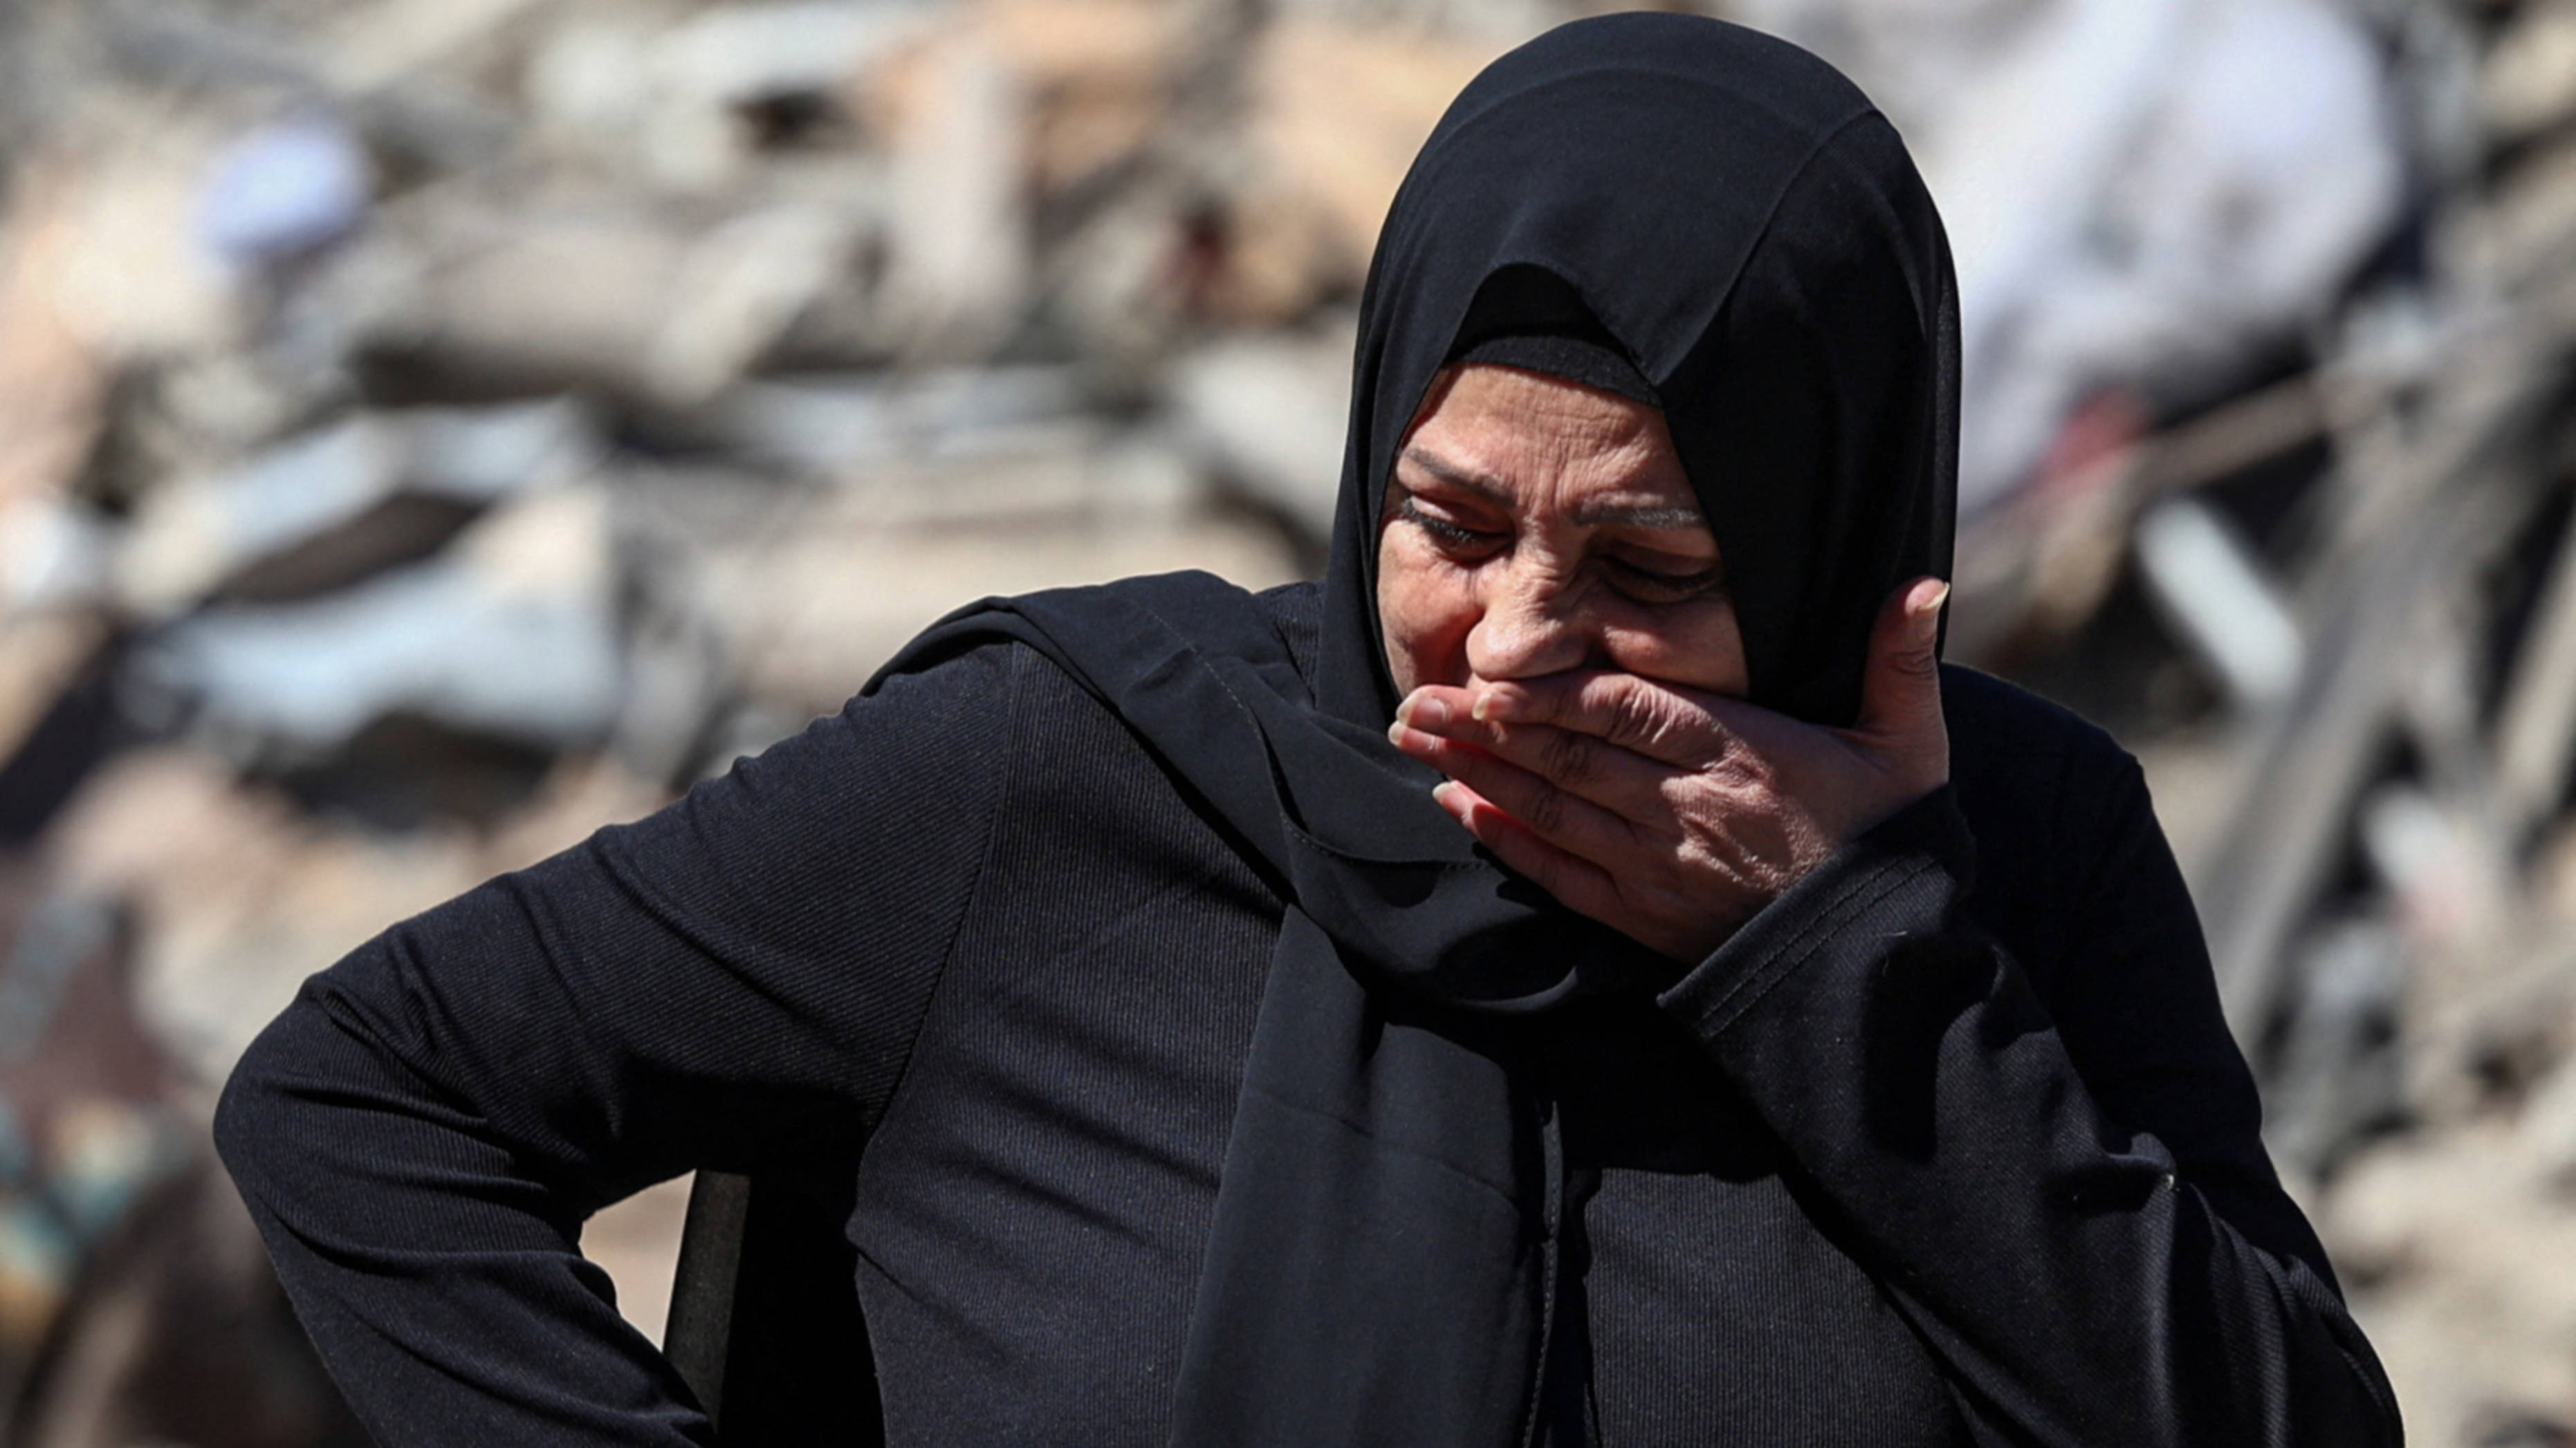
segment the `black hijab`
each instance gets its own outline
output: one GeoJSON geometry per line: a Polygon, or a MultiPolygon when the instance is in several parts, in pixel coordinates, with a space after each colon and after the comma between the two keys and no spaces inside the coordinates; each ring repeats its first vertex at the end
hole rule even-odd
{"type": "Polygon", "coordinates": [[[1265,608],[1202,573],[985,602],[942,621],[887,668],[906,672],[999,637],[1033,645],[1098,696],[1247,843],[1289,902],[1263,994],[1176,1395],[1175,1444],[1501,1445],[1545,1440],[1573,1366],[1553,1352],[1565,1175],[1537,1039],[1551,1010],[1583,995],[1667,981],[1678,968],[1497,868],[1427,795],[1435,777],[1384,740],[1395,699],[1374,604],[1379,507],[1397,446],[1441,366],[1459,356],[1530,366],[1659,401],[1730,572],[1755,701],[1815,721],[1850,720],[1873,613],[1900,581],[1949,569],[1956,369],[1953,283],[1938,219],[1895,133],[1848,81],[1796,47],[1709,19],[1632,13],[1564,25],[1495,62],[1461,94],[1421,152],[1388,217],[1364,297],[1351,420],[1311,691],[1265,608]]]}

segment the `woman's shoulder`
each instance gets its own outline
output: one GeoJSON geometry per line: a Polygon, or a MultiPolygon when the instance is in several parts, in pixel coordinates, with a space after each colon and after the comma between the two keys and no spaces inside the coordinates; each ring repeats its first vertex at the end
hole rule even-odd
{"type": "Polygon", "coordinates": [[[942,677],[960,660],[979,654],[1026,652],[1051,661],[1059,671],[1112,698],[1160,672],[1172,647],[1271,666],[1285,659],[1306,681],[1313,681],[1320,634],[1320,588],[1312,582],[1291,583],[1256,592],[1204,571],[1186,570],[1007,597],[994,597],[963,607],[929,626],[894,656],[860,692],[865,698],[908,676],[942,677]]]}
{"type": "Polygon", "coordinates": [[[1316,673],[1316,659],[1320,648],[1321,590],[1316,582],[1302,580],[1254,593],[1253,598],[1288,649],[1299,673],[1311,683],[1316,673]]]}
{"type": "Polygon", "coordinates": [[[2156,826],[2136,760],[2103,729],[2072,710],[2000,679],[1964,667],[1943,665],[1943,705],[1950,735],[1952,784],[1978,844],[1980,889],[2003,884],[1989,875],[2005,872],[2026,883],[2050,882],[2049,889],[2079,890],[2109,855],[2120,853],[2156,826]]]}
{"type": "Polygon", "coordinates": [[[1001,762],[1034,762],[1030,768],[1006,768],[1015,792],[1125,795],[1133,791],[1110,787],[1148,764],[1164,775],[1173,772],[1118,703],[1141,681],[1136,670],[1160,668],[1150,650],[1130,655],[1100,641],[1130,629],[1168,629],[1195,648],[1274,666],[1284,657],[1311,688],[1320,647],[1320,588],[1308,581],[1253,592],[1205,573],[1175,573],[987,601],[951,615],[920,635],[851,701],[844,714],[970,714],[981,720],[976,744],[1001,762]]]}
{"type": "Polygon", "coordinates": [[[2002,768],[2025,774],[2034,766],[2051,760],[2095,771],[2119,768],[2131,759],[2107,731],[2068,708],[2014,684],[1959,664],[1941,665],[1942,701],[1951,744],[1954,772],[2002,768]]]}

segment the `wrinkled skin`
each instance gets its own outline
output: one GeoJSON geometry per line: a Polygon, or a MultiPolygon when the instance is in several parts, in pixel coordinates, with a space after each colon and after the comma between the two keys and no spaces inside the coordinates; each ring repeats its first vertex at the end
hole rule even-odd
{"type": "Polygon", "coordinates": [[[1390,738],[1450,777],[1434,791],[1441,805],[1501,860],[1572,907],[1674,958],[1693,962],[1850,840],[1947,781],[1948,747],[1939,698],[1935,640],[1946,583],[1913,579],[1888,598],[1872,636],[1860,716],[1849,730],[1815,727],[1746,703],[1747,669],[1723,562],[1659,411],[1616,395],[1517,368],[1470,365],[1444,371],[1411,425],[1390,481],[1380,525],[1378,607],[1400,703],[1390,738]]]}

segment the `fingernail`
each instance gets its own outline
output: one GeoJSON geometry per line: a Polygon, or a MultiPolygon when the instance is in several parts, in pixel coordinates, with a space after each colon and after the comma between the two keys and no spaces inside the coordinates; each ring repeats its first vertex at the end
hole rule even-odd
{"type": "Polygon", "coordinates": [[[1455,781],[1445,780],[1433,787],[1432,794],[1433,800],[1445,809],[1454,809],[1453,796],[1459,787],[1455,781]]]}
{"type": "Polygon", "coordinates": [[[1928,617],[1937,614],[1950,594],[1951,586],[1948,581],[1942,581],[1916,605],[1913,611],[1918,618],[1928,617]]]}
{"type": "Polygon", "coordinates": [[[1473,707],[1473,718],[1479,722],[1492,722],[1507,718],[1510,705],[1509,698],[1499,690],[1487,689],[1480,692],[1473,707]]]}
{"type": "Polygon", "coordinates": [[[1387,733],[1391,743],[1401,745],[1408,727],[1400,709],[1398,718],[1390,724],[1387,733]]]}
{"type": "Polygon", "coordinates": [[[1410,701],[1410,713],[1407,720],[1416,727],[1435,729],[1449,722],[1452,713],[1448,704],[1440,699],[1426,697],[1410,701]]]}

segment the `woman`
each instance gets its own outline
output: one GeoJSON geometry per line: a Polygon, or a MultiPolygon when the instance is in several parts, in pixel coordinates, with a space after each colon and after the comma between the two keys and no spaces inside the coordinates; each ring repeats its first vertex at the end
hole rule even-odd
{"type": "Polygon", "coordinates": [[[2088,725],[2000,684],[1933,664],[1950,533],[1955,307],[1939,225],[1893,131],[1843,79],[1794,48],[1707,20],[1629,15],[1569,25],[1500,60],[1453,105],[1393,207],[1366,295],[1346,475],[1326,580],[1254,598],[1196,574],[982,605],[934,627],[847,709],[662,813],[397,927],[311,983],[236,1074],[218,1134],[315,1338],[384,1442],[706,1442],[706,1424],[573,1246],[589,1210],[688,1167],[837,1174],[891,1443],[2395,1443],[2395,1408],[2309,1231],[2276,1185],[2185,897],[2131,761],[2088,725]]]}

